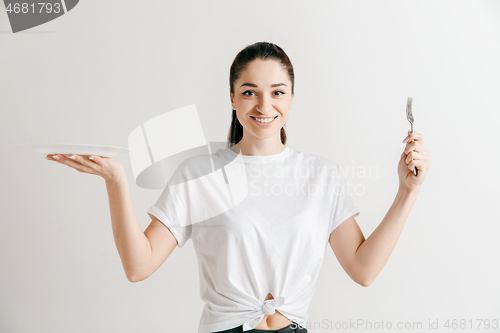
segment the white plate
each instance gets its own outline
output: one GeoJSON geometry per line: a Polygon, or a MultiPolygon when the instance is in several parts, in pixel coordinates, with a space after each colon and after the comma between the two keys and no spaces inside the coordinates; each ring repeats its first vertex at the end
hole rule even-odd
{"type": "Polygon", "coordinates": [[[25,144],[18,145],[18,147],[28,148],[34,150],[38,153],[45,155],[50,154],[62,154],[66,156],[70,156],[71,154],[84,155],[94,155],[106,157],[111,157],[115,156],[120,153],[132,151],[130,149],[121,147],[99,145],[79,144],[62,144],[40,143],[29,143],[25,144]]]}

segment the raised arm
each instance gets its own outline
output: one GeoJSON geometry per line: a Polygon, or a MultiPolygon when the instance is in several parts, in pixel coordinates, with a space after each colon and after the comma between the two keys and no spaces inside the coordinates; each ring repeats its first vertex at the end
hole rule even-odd
{"type": "Polygon", "coordinates": [[[128,183],[123,167],[120,162],[114,159],[92,155],[87,157],[73,154],[74,160],[61,154],[46,156],[49,159],[71,167],[82,173],[88,173],[100,176],[105,180],[108,196],[113,233],[115,242],[127,279],[132,282],[140,281],[150,276],[161,265],[174,249],[177,242],[169,230],[157,220],[153,220],[148,228],[143,232],[136,216],[130,195],[128,183]]]}
{"type": "Polygon", "coordinates": [[[128,184],[125,174],[123,174],[114,179],[106,181],[114,239],[118,251],[128,280],[132,282],[137,282],[145,279],[151,275],[165,260],[175,248],[176,241],[166,227],[160,223],[153,220],[148,228],[143,232],[137,219],[130,196],[128,184]]]}
{"type": "Polygon", "coordinates": [[[394,201],[383,220],[371,235],[365,239],[354,217],[349,218],[332,231],[329,242],[339,262],[350,277],[360,285],[367,287],[375,280],[387,262],[395,247],[407,219],[414,204],[418,197],[421,186],[430,167],[430,154],[423,146],[423,134],[408,131],[408,135],[402,142],[407,144],[400,157],[398,166],[399,188],[394,201]],[[414,167],[418,167],[418,176],[414,175],[413,171],[414,167]]]}
{"type": "Polygon", "coordinates": [[[387,262],[396,245],[408,216],[418,196],[418,192],[408,192],[404,189],[400,189],[397,194],[393,204],[382,221],[372,234],[365,241],[365,239],[357,223],[352,216],[336,228],[330,235],[329,243],[339,262],[349,276],[357,283],[367,288],[377,277],[387,262]]]}

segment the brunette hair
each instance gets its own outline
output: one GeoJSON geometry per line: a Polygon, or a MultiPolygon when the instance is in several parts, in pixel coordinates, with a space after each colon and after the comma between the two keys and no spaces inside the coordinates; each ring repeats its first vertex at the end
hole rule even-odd
{"type": "MultiPolygon", "coordinates": [[[[294,70],[289,58],[282,48],[275,44],[268,42],[257,42],[247,46],[237,54],[231,66],[229,78],[230,88],[231,95],[234,95],[234,84],[239,78],[242,72],[250,62],[256,59],[270,59],[279,61],[286,69],[292,83],[291,90],[293,97],[294,91],[294,70]]],[[[237,117],[236,110],[232,109],[232,119],[227,140],[229,146],[232,146],[240,141],[243,136],[243,128],[237,117]]],[[[284,127],[281,128],[281,140],[283,144],[286,144],[286,133],[284,127]]]]}

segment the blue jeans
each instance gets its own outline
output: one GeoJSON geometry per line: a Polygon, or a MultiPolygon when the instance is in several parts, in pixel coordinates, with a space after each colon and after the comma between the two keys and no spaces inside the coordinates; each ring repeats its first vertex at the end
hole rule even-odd
{"type": "Polygon", "coordinates": [[[254,329],[246,331],[243,331],[243,325],[226,330],[222,331],[214,332],[212,333],[308,333],[307,329],[300,326],[296,322],[292,321],[292,324],[283,328],[276,330],[268,330],[254,329]]]}

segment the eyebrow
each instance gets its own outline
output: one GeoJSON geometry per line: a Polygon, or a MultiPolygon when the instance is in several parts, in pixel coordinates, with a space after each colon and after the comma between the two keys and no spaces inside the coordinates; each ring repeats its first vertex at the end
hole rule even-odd
{"type": "MultiPolygon", "coordinates": [[[[257,85],[250,83],[245,83],[240,86],[241,87],[246,86],[253,87],[257,88],[257,85]]],[[[280,86],[286,86],[286,84],[282,83],[275,83],[277,84],[272,84],[270,87],[272,88],[280,86]]]]}

